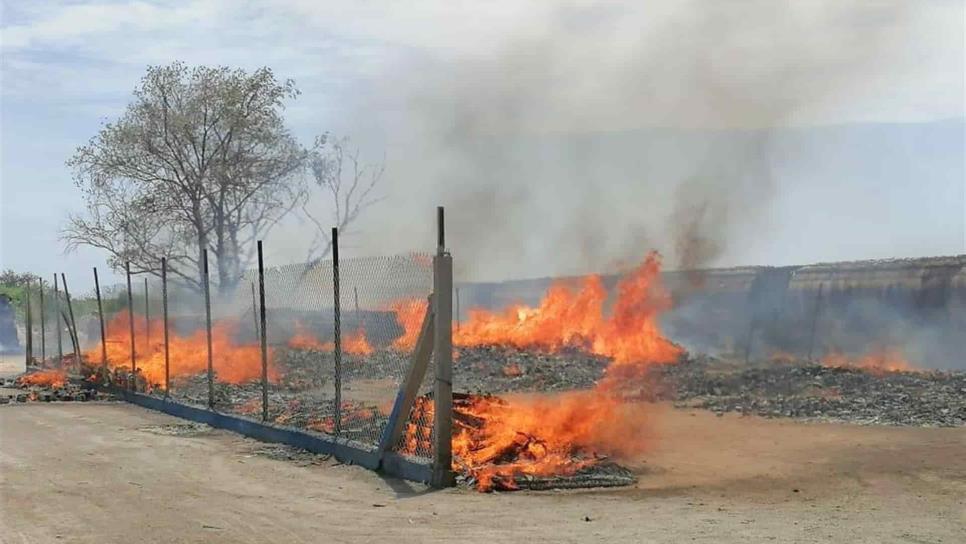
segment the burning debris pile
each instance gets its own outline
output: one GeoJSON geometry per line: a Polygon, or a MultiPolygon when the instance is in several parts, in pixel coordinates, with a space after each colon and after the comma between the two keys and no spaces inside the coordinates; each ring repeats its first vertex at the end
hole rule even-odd
{"type": "Polygon", "coordinates": [[[84,401],[108,398],[110,396],[97,392],[90,383],[77,379],[71,379],[65,370],[57,369],[46,369],[28,372],[14,379],[4,379],[0,384],[0,403],[42,401],[40,402],[63,401],[84,401]]]}
{"type": "MultiPolygon", "coordinates": [[[[886,359],[887,367],[877,363],[882,360],[873,353],[849,358],[825,358],[819,363],[787,356],[775,360],[747,363],[698,355],[681,358],[679,364],[650,366],[644,377],[636,382],[638,393],[629,396],[642,401],[675,401],[678,406],[707,409],[718,413],[733,412],[771,417],[781,417],[887,425],[966,426],[966,373],[887,369],[892,368],[911,369],[911,365],[901,359],[886,359]]],[[[606,379],[606,360],[598,362],[593,356],[577,353],[540,354],[494,347],[473,349],[469,356],[457,361],[456,386],[458,390],[509,393],[579,390],[606,379]],[[506,367],[521,369],[519,373],[505,374],[506,367]]]]}
{"type": "MultiPolygon", "coordinates": [[[[860,358],[831,355],[822,364],[801,362],[790,356],[783,362],[748,365],[689,355],[662,335],[657,319],[673,304],[660,279],[660,256],[651,254],[609,293],[598,276],[552,285],[538,307],[515,305],[499,313],[475,309],[454,333],[454,387],[458,392],[454,401],[453,469],[464,483],[481,490],[626,485],[635,477],[615,462],[637,457],[649,448],[648,401],[673,400],[683,406],[761,415],[888,424],[957,426],[966,424],[966,376],[958,374],[904,372],[910,366],[890,350],[860,358]]],[[[372,446],[386,423],[394,392],[424,319],[425,301],[392,304],[401,336],[372,342],[363,326],[344,335],[341,379],[344,392],[374,387],[378,395],[342,401],[338,411],[332,393],[335,367],[334,346],[303,330],[269,350],[268,418],[276,424],[325,433],[336,433],[336,412],[341,414],[340,436],[372,446]]],[[[257,417],[261,416],[261,360],[258,346],[239,343],[230,323],[219,323],[214,329],[214,408],[257,417]]],[[[171,396],[202,406],[208,402],[207,365],[204,332],[172,341],[171,396]]],[[[425,455],[432,447],[432,398],[419,396],[398,449],[403,453],[425,455]]],[[[156,393],[164,360],[158,347],[138,347],[138,367],[143,370],[141,382],[156,393]]],[[[126,369],[131,355],[124,349],[107,357],[117,372],[126,369]]]]}
{"type": "MultiPolygon", "coordinates": [[[[453,467],[462,480],[480,490],[617,485],[634,483],[633,476],[610,459],[630,458],[646,450],[650,441],[646,406],[638,401],[649,366],[676,362],[684,351],[661,335],[656,317],[670,306],[670,299],[659,280],[660,257],[653,253],[620,281],[609,314],[603,312],[608,296],[598,276],[585,277],[578,291],[563,283],[552,286],[539,307],[514,306],[501,314],[475,310],[454,336],[454,343],[459,347],[455,375],[475,376],[463,383],[482,390],[516,381],[541,390],[567,389],[559,394],[523,396],[458,395],[454,402],[453,467]]],[[[431,429],[410,423],[402,444],[403,452],[417,451],[431,436],[431,429]]],[[[415,406],[411,421],[432,421],[432,404],[426,398],[415,406]]]]}
{"type": "MultiPolygon", "coordinates": [[[[454,394],[453,467],[457,474],[457,483],[482,491],[531,489],[606,487],[633,485],[637,480],[633,474],[590,446],[593,440],[592,419],[601,414],[592,399],[593,393],[586,390],[583,395],[565,398],[563,408],[553,399],[515,398],[511,400],[491,395],[454,394]],[[582,400],[592,401],[584,414],[579,413],[582,400]]],[[[410,453],[431,448],[433,411],[432,396],[418,397],[400,446],[401,452],[410,453]]],[[[605,410],[614,408],[609,402],[604,402],[605,410]]],[[[641,445],[628,443],[634,449],[641,445]]]]}

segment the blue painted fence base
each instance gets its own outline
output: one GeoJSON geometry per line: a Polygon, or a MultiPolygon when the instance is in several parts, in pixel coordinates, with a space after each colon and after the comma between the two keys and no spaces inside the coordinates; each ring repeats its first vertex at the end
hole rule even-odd
{"type": "Polygon", "coordinates": [[[353,464],[409,480],[426,483],[431,482],[432,466],[416,462],[394,452],[368,451],[351,441],[320,435],[311,434],[295,429],[270,425],[238,415],[222,413],[179,403],[166,399],[115,388],[114,393],[130,403],[185,419],[232,431],[263,442],[280,443],[304,449],[316,453],[331,455],[343,463],[353,464]]]}

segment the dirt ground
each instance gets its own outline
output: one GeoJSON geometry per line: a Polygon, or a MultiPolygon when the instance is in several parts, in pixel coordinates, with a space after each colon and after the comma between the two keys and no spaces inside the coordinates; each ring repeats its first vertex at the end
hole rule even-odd
{"type": "Polygon", "coordinates": [[[966,541],[966,429],[885,428],[787,422],[653,407],[657,441],[652,451],[633,465],[641,477],[638,487],[614,490],[485,494],[455,489],[437,491],[330,461],[308,466],[252,454],[261,444],[228,432],[214,431],[195,437],[169,436],[150,431],[148,427],[184,421],[128,404],[20,404],[0,408],[0,543],[76,542],[81,543],[145,542],[238,543],[275,542],[516,542],[871,542],[954,543],[966,541]]]}

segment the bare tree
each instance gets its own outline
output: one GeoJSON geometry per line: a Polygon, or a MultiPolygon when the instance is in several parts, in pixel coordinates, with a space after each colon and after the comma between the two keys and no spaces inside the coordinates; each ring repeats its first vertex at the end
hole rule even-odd
{"type": "Polygon", "coordinates": [[[188,67],[178,62],[165,66],[150,67],[134,93],[134,99],[119,119],[107,125],[86,145],[79,148],[67,164],[73,168],[75,183],[83,192],[87,214],[71,215],[63,236],[69,250],[84,244],[109,251],[112,267],[119,268],[129,260],[133,271],[158,274],[161,256],[171,263],[170,272],[197,289],[203,281],[200,263],[202,251],[208,248],[221,292],[232,291],[251,256],[254,239],[264,235],[307,196],[301,174],[308,155],[286,128],[281,114],[286,99],[294,99],[299,93],[291,79],[280,83],[268,67],[249,72],[225,67],[188,67]]]}
{"type": "Polygon", "coordinates": [[[353,148],[348,137],[334,139],[325,134],[316,138],[315,144],[309,155],[308,165],[312,175],[314,189],[333,203],[330,210],[312,210],[310,200],[303,203],[302,208],[305,215],[317,228],[308,250],[307,260],[312,266],[328,256],[331,251],[331,227],[336,225],[342,231],[357,219],[364,210],[381,200],[374,192],[385,171],[385,162],[374,165],[361,162],[359,148],[353,148]],[[326,216],[330,221],[326,224],[321,217],[326,216]]]}

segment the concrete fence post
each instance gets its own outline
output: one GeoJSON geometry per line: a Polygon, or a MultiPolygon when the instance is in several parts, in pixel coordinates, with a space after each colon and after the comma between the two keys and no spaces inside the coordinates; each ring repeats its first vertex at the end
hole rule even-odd
{"type": "Polygon", "coordinates": [[[436,254],[433,259],[434,281],[433,303],[434,307],[434,357],[435,367],[434,396],[434,458],[431,484],[435,487],[446,487],[452,485],[453,480],[452,465],[452,367],[453,269],[452,258],[445,245],[444,207],[438,207],[437,212],[438,241],[436,254]]]}

